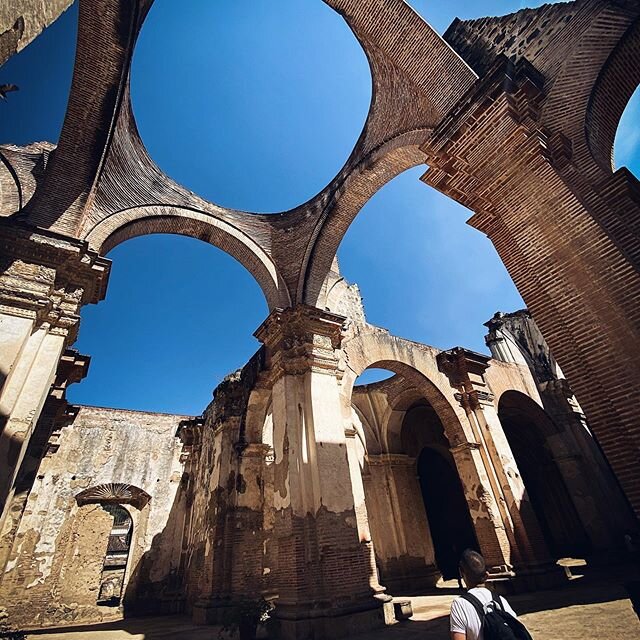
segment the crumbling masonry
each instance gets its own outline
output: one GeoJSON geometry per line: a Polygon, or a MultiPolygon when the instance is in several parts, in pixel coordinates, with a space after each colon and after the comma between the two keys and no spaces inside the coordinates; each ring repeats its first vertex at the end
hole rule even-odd
{"type": "MultiPolygon", "coordinates": [[[[554,562],[560,556],[613,557],[640,514],[640,430],[636,397],[640,384],[640,241],[640,184],[626,169],[612,170],[613,138],[624,107],[640,80],[640,5],[634,0],[578,0],[496,18],[454,22],[442,38],[401,0],[326,0],[349,24],[369,58],[375,96],[363,132],[343,169],[315,199],[277,216],[226,210],[191,193],[165,176],[149,157],[137,133],[129,97],[129,61],[152,0],[80,0],[79,31],[72,89],[59,144],[0,146],[0,600],[15,625],[63,625],[147,612],[188,612],[200,623],[216,622],[227,605],[245,597],[273,597],[281,635],[291,638],[335,637],[382,624],[390,615],[388,595],[424,589],[452,573],[456,554],[465,546],[477,546],[489,561],[491,578],[505,589],[540,587],[562,579],[554,562]],[[150,232],[191,235],[225,250],[247,268],[263,289],[271,313],[255,334],[263,346],[243,369],[224,380],[201,418],[68,405],[65,388],[85,376],[89,359],[72,350],[82,305],[99,302],[106,292],[111,247],[150,232]],[[492,358],[458,347],[445,351],[403,340],[367,323],[356,289],[341,278],[335,255],[343,235],[366,201],[400,171],[427,163],[423,181],[473,210],[470,224],[490,237],[531,311],[496,316],[487,323],[492,358]],[[357,376],[374,365],[396,374],[380,383],[354,387],[357,376]]],[[[25,1],[0,9],[0,62],[24,46],[70,3],[25,1]]]]}

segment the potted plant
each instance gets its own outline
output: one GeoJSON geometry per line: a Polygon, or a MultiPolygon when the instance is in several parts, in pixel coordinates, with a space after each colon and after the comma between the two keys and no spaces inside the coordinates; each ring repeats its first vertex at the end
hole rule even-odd
{"type": "Polygon", "coordinates": [[[245,598],[235,601],[223,610],[221,617],[222,625],[220,632],[220,638],[227,638],[237,632],[240,640],[255,640],[258,625],[267,621],[269,617],[269,613],[273,607],[270,603],[260,596],[259,598],[245,598]]]}

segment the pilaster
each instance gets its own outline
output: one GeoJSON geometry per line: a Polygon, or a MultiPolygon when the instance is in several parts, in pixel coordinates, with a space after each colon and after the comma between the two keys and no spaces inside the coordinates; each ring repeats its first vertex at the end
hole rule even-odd
{"type": "Polygon", "coordinates": [[[530,575],[558,574],[550,557],[536,517],[529,500],[521,477],[500,423],[494,403],[494,397],[486,383],[484,376],[490,357],[458,347],[438,354],[438,363],[441,370],[447,374],[453,387],[457,389],[456,397],[467,414],[476,442],[463,445],[467,453],[463,454],[459,447],[452,450],[456,464],[463,455],[468,458],[479,457],[478,461],[484,468],[502,520],[511,550],[512,560],[519,578],[530,575]]]}
{"type": "Polygon", "coordinates": [[[307,638],[339,637],[383,624],[382,602],[372,597],[379,589],[369,541],[361,538],[356,511],[338,383],[341,373],[341,351],[343,317],[304,305],[286,309],[276,309],[256,332],[256,337],[265,344],[266,368],[264,383],[272,386],[274,441],[274,534],[278,548],[278,567],[274,582],[279,594],[276,614],[284,637],[307,638]]]}
{"type": "Polygon", "coordinates": [[[76,338],[81,305],[98,302],[105,294],[110,262],[89,249],[85,243],[48,232],[14,224],[0,219],[0,314],[2,369],[0,376],[0,504],[4,504],[13,484],[16,474],[54,378],[62,353],[76,338]]]}

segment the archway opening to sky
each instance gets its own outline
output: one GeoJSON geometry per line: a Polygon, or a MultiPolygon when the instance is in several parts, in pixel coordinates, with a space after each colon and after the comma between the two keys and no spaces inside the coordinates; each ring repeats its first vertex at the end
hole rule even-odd
{"type": "Polygon", "coordinates": [[[632,172],[636,177],[640,178],[640,87],[637,87],[626,107],[620,120],[616,134],[614,146],[614,167],[617,169],[624,166],[632,172]]]}
{"type": "Polygon", "coordinates": [[[464,223],[472,214],[465,208],[421,182],[418,177],[425,171],[422,166],[405,171],[378,191],[364,207],[349,228],[339,247],[338,256],[342,273],[347,280],[357,283],[363,298],[366,316],[370,323],[387,328],[392,334],[445,349],[462,345],[475,351],[488,352],[483,338],[487,330],[483,325],[497,310],[512,311],[525,306],[497,253],[486,236],[464,223]]]}
{"type": "Polygon", "coordinates": [[[12,56],[5,64],[0,66],[0,84],[15,84],[19,89],[8,94],[0,113],[0,144],[26,145],[32,142],[43,141],[57,144],[62,128],[73,74],[78,18],[78,3],[76,2],[39,36],[20,52],[12,56]]]}
{"type": "Polygon", "coordinates": [[[138,128],[150,155],[168,175],[200,195],[223,206],[257,212],[285,211],[311,198],[332,180],[349,156],[364,125],[371,100],[371,77],[366,55],[342,17],[321,0],[282,0],[276,4],[268,0],[224,0],[181,3],[170,0],[156,0],[147,18],[135,50],[131,75],[132,102],[138,128]]]}
{"type": "Polygon", "coordinates": [[[115,247],[108,256],[113,262],[106,299],[98,305],[83,308],[79,339],[73,347],[92,357],[87,379],[69,389],[69,400],[74,403],[199,416],[211,400],[213,390],[225,376],[243,366],[260,346],[252,334],[269,313],[263,292],[250,273],[232,257],[215,247],[193,238],[160,234],[134,238],[115,247]]]}

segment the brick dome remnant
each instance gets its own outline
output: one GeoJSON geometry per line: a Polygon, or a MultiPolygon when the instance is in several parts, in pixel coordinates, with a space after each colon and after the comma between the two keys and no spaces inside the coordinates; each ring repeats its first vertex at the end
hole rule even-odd
{"type": "MultiPolygon", "coordinates": [[[[326,619],[379,624],[383,587],[378,583],[359,466],[372,477],[415,479],[412,458],[392,452],[377,453],[365,466],[351,421],[376,423],[372,405],[350,406],[352,383],[367,365],[389,366],[398,375],[368,391],[382,417],[392,415],[395,436],[406,420],[393,409],[427,397],[452,445],[451,452],[463,483],[477,491],[471,511],[478,539],[498,575],[507,579],[549,557],[496,411],[494,392],[518,378],[525,394],[538,394],[518,359],[499,363],[459,347],[442,352],[389,336],[366,323],[354,290],[342,282],[335,256],[342,237],[367,200],[386,183],[411,166],[428,165],[422,181],[472,210],[469,224],[489,236],[571,386],[554,379],[539,387],[550,411],[571,397],[571,428],[583,435],[582,409],[635,514],[640,516],[640,424],[634,390],[640,388],[640,183],[628,170],[611,167],[613,140],[623,109],[640,80],[640,4],[635,0],[575,0],[478,20],[455,20],[442,38],[403,0],[325,0],[344,18],[367,55],[374,87],[365,127],[345,165],[319,194],[289,211],[266,215],[228,209],[209,202],[167,177],[150,158],[138,133],[130,102],[129,71],[136,40],[153,0],[79,0],[78,44],[71,92],[59,144],[0,147],[0,318],[6,340],[0,342],[0,497],[7,540],[17,531],[24,503],[16,491],[27,480],[19,471],[48,392],[63,398],[66,383],[55,376],[62,355],[75,339],[81,306],[104,298],[109,269],[104,253],[132,236],[171,232],[201,239],[227,251],[250,271],[264,292],[271,314],[255,334],[264,346],[252,362],[252,376],[241,377],[238,398],[222,420],[196,421],[181,431],[191,438],[188,448],[216,458],[220,509],[193,487],[192,477],[207,486],[211,465],[197,453],[192,472],[180,477],[197,509],[190,543],[193,549],[214,548],[207,536],[228,541],[225,527],[232,527],[241,552],[264,523],[272,528],[277,548],[263,547],[277,569],[283,634],[326,636],[332,623],[304,608],[322,584],[326,619]],[[256,492],[246,491],[246,478],[258,477],[270,463],[273,519],[264,521],[256,492]],[[404,384],[405,401],[393,405],[390,393],[404,384]],[[244,439],[270,430],[269,443],[244,439]]],[[[48,22],[69,3],[24,1],[0,12],[0,61],[34,36],[20,34],[20,11],[48,22]]],[[[198,599],[201,622],[214,621],[216,588],[210,570],[192,577],[210,598],[198,599]]],[[[496,316],[492,325],[492,351],[511,354],[510,328],[496,316]]],[[[563,472],[578,497],[589,493],[576,479],[573,455],[562,455],[563,472]]],[[[423,580],[434,581],[433,551],[420,544],[423,580]]],[[[246,575],[224,575],[230,591],[246,594],[246,575]]],[[[385,570],[397,570],[408,557],[390,555],[385,570]]],[[[259,574],[263,555],[254,549],[251,561],[259,574]]],[[[224,558],[216,571],[243,565],[224,558]]],[[[387,514],[390,506],[382,499],[373,512],[387,514]]],[[[0,545],[0,567],[9,557],[0,545]]],[[[600,454],[583,442],[593,460],[600,454]]],[[[579,505],[587,521],[591,506],[579,505]]]]}

